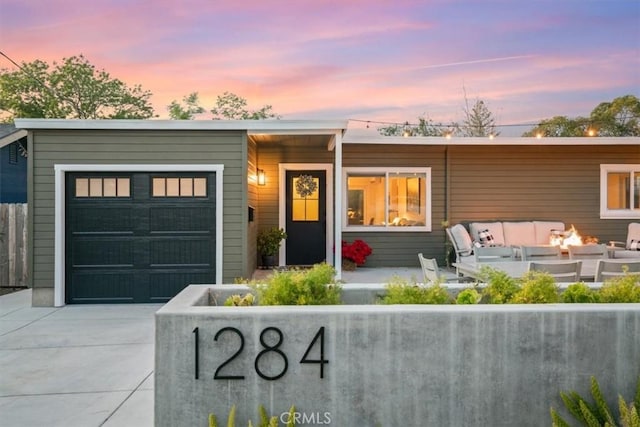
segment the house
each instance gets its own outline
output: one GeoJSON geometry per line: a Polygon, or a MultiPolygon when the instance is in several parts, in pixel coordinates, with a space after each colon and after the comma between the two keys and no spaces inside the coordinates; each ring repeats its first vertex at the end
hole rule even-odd
{"type": "Polygon", "coordinates": [[[0,203],[27,203],[27,194],[26,190],[27,186],[27,131],[23,129],[17,129],[13,124],[0,124],[0,203]]]}
{"type": "Polygon", "coordinates": [[[574,225],[584,235],[597,236],[601,241],[624,240],[629,222],[640,218],[640,138],[458,138],[384,137],[372,132],[347,129],[348,121],[292,120],[241,121],[70,120],[20,119],[15,124],[29,133],[29,201],[31,208],[30,276],[33,280],[33,305],[61,305],[68,303],[165,302],[189,283],[232,283],[236,277],[249,277],[258,266],[256,239],[259,229],[279,225],[289,234],[279,252],[280,265],[306,265],[326,260],[335,264],[340,277],[340,240],[363,239],[374,249],[365,266],[418,266],[417,252],[444,262],[446,239],[443,224],[477,220],[555,220],[574,225]]]}

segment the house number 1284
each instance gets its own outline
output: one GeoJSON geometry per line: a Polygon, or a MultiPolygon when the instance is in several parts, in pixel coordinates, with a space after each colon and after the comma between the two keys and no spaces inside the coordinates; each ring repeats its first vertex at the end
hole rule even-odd
{"type": "MultiPolygon", "coordinates": [[[[283,333],[279,328],[273,327],[267,327],[261,331],[259,339],[263,349],[255,356],[254,367],[257,374],[263,379],[272,381],[280,378],[285,375],[288,369],[288,359],[285,353],[280,348],[283,342],[283,333]],[[283,360],[283,366],[280,372],[271,375],[265,374],[261,367],[261,359],[269,353],[273,353],[283,360]]],[[[230,365],[236,358],[240,356],[244,349],[245,341],[244,336],[240,330],[234,327],[223,327],[215,335],[213,340],[217,342],[220,337],[225,334],[234,334],[238,336],[239,340],[239,344],[234,353],[217,367],[214,374],[214,379],[231,380],[240,380],[245,379],[245,375],[233,374],[229,372],[232,368],[230,365]]],[[[330,362],[324,358],[324,334],[325,326],[319,328],[316,334],[308,346],[299,363],[304,364],[319,364],[320,370],[320,379],[324,378],[324,365],[330,362]],[[320,359],[310,359],[309,354],[316,345],[319,345],[320,359]]],[[[194,338],[194,347],[195,353],[194,368],[195,380],[199,379],[199,372],[200,368],[199,363],[199,326],[193,330],[194,338]]]]}

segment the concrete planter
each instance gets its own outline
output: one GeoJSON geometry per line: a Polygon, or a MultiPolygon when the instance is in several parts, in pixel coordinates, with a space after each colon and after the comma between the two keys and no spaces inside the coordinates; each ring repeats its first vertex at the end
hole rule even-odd
{"type": "Polygon", "coordinates": [[[344,288],[344,301],[366,305],[251,307],[218,307],[230,293],[244,293],[247,288],[236,285],[189,286],[156,314],[155,426],[207,426],[207,415],[212,412],[224,421],[232,404],[237,406],[237,426],[247,425],[247,419],[257,420],[257,406],[262,403],[273,416],[285,413],[293,403],[297,407],[298,425],[379,426],[531,426],[550,425],[549,407],[564,409],[558,391],[572,389],[589,396],[589,377],[594,374],[611,406],[617,409],[617,393],[631,399],[640,370],[640,304],[592,304],[440,306],[387,306],[371,304],[384,285],[354,285],[344,288]]]}

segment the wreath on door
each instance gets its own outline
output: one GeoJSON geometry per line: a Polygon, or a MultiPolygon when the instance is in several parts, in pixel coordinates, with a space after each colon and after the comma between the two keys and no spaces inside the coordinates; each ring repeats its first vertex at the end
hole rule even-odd
{"type": "Polygon", "coordinates": [[[314,193],[317,189],[317,184],[313,177],[309,175],[300,175],[296,182],[296,192],[301,198],[305,198],[309,196],[314,193]]]}

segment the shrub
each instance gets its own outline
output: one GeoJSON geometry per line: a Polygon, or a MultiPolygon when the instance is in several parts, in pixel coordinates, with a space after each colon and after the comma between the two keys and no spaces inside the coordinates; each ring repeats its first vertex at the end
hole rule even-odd
{"type": "Polygon", "coordinates": [[[481,297],[480,293],[476,289],[468,288],[461,291],[457,296],[456,300],[456,304],[476,304],[480,301],[481,297]]]}
{"type": "Polygon", "coordinates": [[[398,278],[394,278],[390,283],[385,286],[387,292],[381,301],[384,304],[450,304],[451,298],[446,290],[441,285],[437,283],[430,286],[418,286],[415,282],[411,282],[398,278]]]}
{"type": "Polygon", "coordinates": [[[257,292],[259,305],[333,305],[341,303],[341,287],[335,283],[335,270],[332,266],[324,263],[314,265],[311,269],[302,270],[277,271],[270,277],[266,285],[252,285],[257,292]]]}
{"type": "Polygon", "coordinates": [[[599,297],[598,293],[588,287],[588,285],[583,282],[577,282],[569,285],[565,291],[561,294],[560,298],[561,302],[566,303],[596,303],[599,301],[599,297]]]}
{"type": "Polygon", "coordinates": [[[490,304],[504,304],[510,302],[514,295],[518,292],[519,288],[517,281],[506,273],[486,266],[483,266],[480,272],[480,280],[488,284],[483,291],[483,301],[490,304]]]}
{"type": "Polygon", "coordinates": [[[531,304],[554,303],[558,302],[559,298],[559,288],[553,276],[548,273],[541,271],[530,271],[523,276],[520,289],[510,301],[514,303],[531,304]]]}
{"type": "Polygon", "coordinates": [[[239,295],[240,294],[235,294],[227,298],[224,303],[224,306],[250,306],[254,304],[255,299],[254,294],[248,293],[243,296],[239,295]]]}
{"type": "Polygon", "coordinates": [[[599,292],[600,298],[600,302],[605,303],[640,303],[640,274],[625,274],[625,275],[609,279],[604,282],[602,287],[599,292]]]}
{"type": "MultiPolygon", "coordinates": [[[[609,408],[603,396],[598,383],[596,379],[592,375],[590,391],[594,399],[594,404],[589,403],[575,391],[571,391],[567,393],[560,392],[561,398],[570,414],[583,425],[588,426],[607,426],[614,427],[618,425],[614,419],[613,413],[609,408]]],[[[627,404],[621,395],[618,396],[618,403],[620,415],[619,420],[621,426],[628,427],[640,427],[640,376],[636,388],[636,393],[634,399],[627,404]]],[[[550,411],[552,422],[552,426],[559,427],[569,426],[568,422],[561,417],[553,407],[550,411]]]]}

